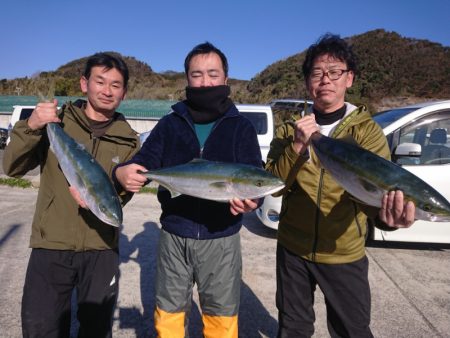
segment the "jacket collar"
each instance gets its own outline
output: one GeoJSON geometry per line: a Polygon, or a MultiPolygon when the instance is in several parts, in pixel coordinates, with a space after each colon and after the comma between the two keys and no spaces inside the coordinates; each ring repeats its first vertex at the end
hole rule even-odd
{"type": "Polygon", "coordinates": [[[346,112],[344,116],[337,125],[334,129],[333,134],[332,132],[332,137],[337,137],[346,131],[350,128],[354,126],[362,123],[372,118],[367,109],[364,105],[358,107],[346,102],[346,112]]]}
{"type": "MultiPolygon", "coordinates": [[[[127,143],[133,146],[136,146],[137,138],[136,132],[131,128],[122,114],[116,111],[113,116],[114,121],[102,137],[118,143],[127,143]]],[[[86,115],[84,111],[86,106],[86,101],[82,100],[78,100],[74,102],[68,101],[61,110],[60,118],[66,117],[74,120],[85,130],[90,133],[92,132],[86,115]]]]}

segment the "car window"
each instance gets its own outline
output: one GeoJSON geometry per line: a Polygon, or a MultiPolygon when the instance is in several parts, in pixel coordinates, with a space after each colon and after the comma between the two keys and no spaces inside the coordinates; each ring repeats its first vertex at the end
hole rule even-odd
{"type": "Polygon", "coordinates": [[[256,130],[258,135],[263,135],[267,133],[268,132],[268,128],[267,113],[251,112],[240,111],[240,113],[251,121],[254,126],[256,130]]]}
{"type": "Polygon", "coordinates": [[[33,112],[34,108],[23,108],[21,111],[20,117],[19,120],[24,120],[28,118],[31,114],[33,112]]]}
{"type": "MultiPolygon", "coordinates": [[[[295,100],[277,101],[275,100],[270,103],[271,107],[277,109],[277,108],[282,109],[284,109],[303,110],[305,102],[304,100],[295,100]]],[[[311,101],[307,101],[307,107],[311,107],[312,103],[311,101]]]]}
{"type": "Polygon", "coordinates": [[[383,128],[396,121],[406,115],[415,110],[417,108],[401,108],[397,109],[394,109],[380,112],[373,115],[373,119],[383,128]]]}
{"type": "Polygon", "coordinates": [[[398,144],[407,143],[415,143],[421,145],[421,154],[420,158],[415,158],[403,157],[398,159],[397,163],[401,164],[416,165],[428,165],[445,164],[450,163],[450,141],[449,137],[450,127],[450,111],[446,112],[441,112],[421,118],[400,129],[398,144]]]}
{"type": "Polygon", "coordinates": [[[8,130],[4,128],[0,128],[0,149],[3,149],[6,145],[7,138],[8,136],[8,130]]]}

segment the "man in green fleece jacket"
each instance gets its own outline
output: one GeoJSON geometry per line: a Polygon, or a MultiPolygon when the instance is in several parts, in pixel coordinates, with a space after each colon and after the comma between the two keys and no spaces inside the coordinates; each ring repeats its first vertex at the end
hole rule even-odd
{"type": "Polygon", "coordinates": [[[284,192],[278,231],[277,260],[277,284],[276,301],[279,312],[279,326],[278,337],[311,337],[314,332],[314,292],[318,284],[324,294],[327,313],[328,329],[332,337],[372,337],[370,326],[370,291],[368,279],[368,260],[365,254],[366,223],[367,215],[377,217],[378,223],[386,228],[407,227],[413,223],[415,207],[412,202],[404,203],[402,191],[391,192],[383,197],[381,210],[358,203],[321,167],[313,151],[308,151],[311,133],[317,132],[336,138],[350,136],[363,147],[387,159],[390,155],[386,139],[381,129],[373,120],[364,107],[357,107],[345,101],[346,90],[351,87],[357,70],[355,57],[349,45],[338,36],[327,34],[308,49],[303,67],[306,86],[313,101],[313,107],[302,116],[295,116],[296,122],[284,124],[278,128],[269,153],[266,169],[285,180],[289,189],[284,192]]]}
{"type": "MultiPolygon", "coordinates": [[[[13,177],[20,177],[40,165],[40,185],[32,227],[30,245],[32,249],[25,279],[22,303],[22,328],[24,337],[70,337],[72,290],[77,290],[79,337],[111,337],[112,318],[118,293],[119,263],[118,247],[119,229],[105,224],[87,210],[77,191],[70,187],[58,164],[58,160],[50,150],[45,125],[51,122],[61,122],[64,131],[87,149],[110,176],[116,163],[113,159],[123,162],[130,159],[139,148],[139,140],[136,133],[116,109],[125,97],[128,80],[128,67],[120,57],[106,53],[98,53],[89,58],[80,81],[81,89],[87,96],[87,101],[81,100],[66,103],[59,112],[56,101],[39,103],[28,119],[16,123],[11,135],[11,140],[4,153],[3,167],[6,174],[13,177]]],[[[123,204],[131,198],[131,194],[117,188],[123,204]]]]}

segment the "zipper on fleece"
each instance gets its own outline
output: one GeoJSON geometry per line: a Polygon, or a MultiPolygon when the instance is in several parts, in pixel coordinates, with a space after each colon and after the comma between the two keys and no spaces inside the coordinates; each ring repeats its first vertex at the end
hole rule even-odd
{"type": "Polygon", "coordinates": [[[352,202],[354,209],[354,215],[356,224],[359,232],[359,235],[361,238],[362,234],[362,228],[360,223],[359,222],[357,215],[358,215],[357,210],[357,206],[355,202],[353,200],[352,202]]]}
{"type": "MultiPolygon", "coordinates": [[[[203,156],[203,148],[201,148],[200,143],[196,134],[195,129],[195,128],[188,118],[180,114],[181,117],[185,120],[187,124],[190,128],[194,135],[195,139],[197,142],[199,147],[199,151],[198,158],[202,158],[203,156]]],[[[197,223],[196,222],[197,228],[197,240],[201,239],[200,238],[200,225],[197,223]]],[[[196,204],[197,212],[201,211],[199,209],[200,207],[198,203],[196,204]]],[[[206,145],[206,140],[205,143],[206,145]]]]}
{"type": "Polygon", "coordinates": [[[316,260],[316,254],[318,242],[319,225],[320,213],[321,197],[323,182],[324,170],[322,167],[320,170],[320,174],[318,191],[318,195],[316,201],[317,206],[316,207],[315,228],[315,233],[312,251],[312,261],[315,262],[316,260]]]}
{"type": "Polygon", "coordinates": [[[92,136],[92,152],[91,152],[93,157],[96,158],[96,157],[98,150],[99,146],[98,148],[98,138],[94,136],[92,136]]]}
{"type": "MultiPolygon", "coordinates": [[[[196,139],[199,146],[199,154],[198,158],[203,158],[203,151],[207,143],[210,136],[221,122],[226,118],[233,118],[231,117],[224,117],[219,119],[214,125],[211,129],[211,130],[208,136],[205,141],[204,146],[203,148],[200,147],[200,143],[196,134],[195,129],[191,122],[185,116],[181,115],[180,115],[187,123],[191,129],[194,134],[195,138],[196,139]]],[[[200,237],[200,226],[201,225],[197,224],[197,238],[199,241],[200,237]]],[[[198,210],[199,206],[197,203],[197,208],[198,210]]]]}

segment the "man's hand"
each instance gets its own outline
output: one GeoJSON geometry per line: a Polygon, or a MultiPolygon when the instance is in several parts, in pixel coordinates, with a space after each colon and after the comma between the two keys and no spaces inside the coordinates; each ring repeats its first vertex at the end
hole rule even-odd
{"type": "Polygon", "coordinates": [[[41,102],[37,104],[34,110],[30,116],[28,120],[28,127],[33,130],[42,129],[48,123],[53,122],[57,122],[55,123],[61,122],[57,115],[57,100],[55,99],[51,102],[41,102]]]}
{"type": "Polygon", "coordinates": [[[81,197],[78,190],[74,187],[73,186],[69,186],[69,190],[72,196],[76,202],[80,207],[85,209],[89,209],[86,203],[81,197]]]}
{"type": "Polygon", "coordinates": [[[115,174],[116,178],[125,190],[135,193],[139,192],[140,188],[147,182],[147,178],[139,172],[146,172],[147,170],[146,168],[140,165],[136,164],[129,164],[116,169],[115,174]]]}
{"type": "Polygon", "coordinates": [[[245,213],[250,212],[256,209],[258,204],[257,205],[258,200],[252,200],[248,199],[242,200],[235,198],[229,201],[230,205],[230,211],[233,215],[237,215],[240,213],[245,213]]]}
{"type": "Polygon", "coordinates": [[[391,227],[398,228],[405,228],[409,227],[414,223],[415,219],[415,207],[414,203],[410,201],[405,204],[404,199],[403,192],[399,190],[395,191],[391,191],[383,196],[381,208],[379,212],[379,219],[386,224],[391,227]]]}
{"type": "Polygon", "coordinates": [[[314,114],[309,114],[298,120],[293,123],[295,130],[293,146],[296,152],[299,154],[304,152],[309,144],[311,135],[316,132],[319,132],[320,130],[316,122],[314,114]]]}

